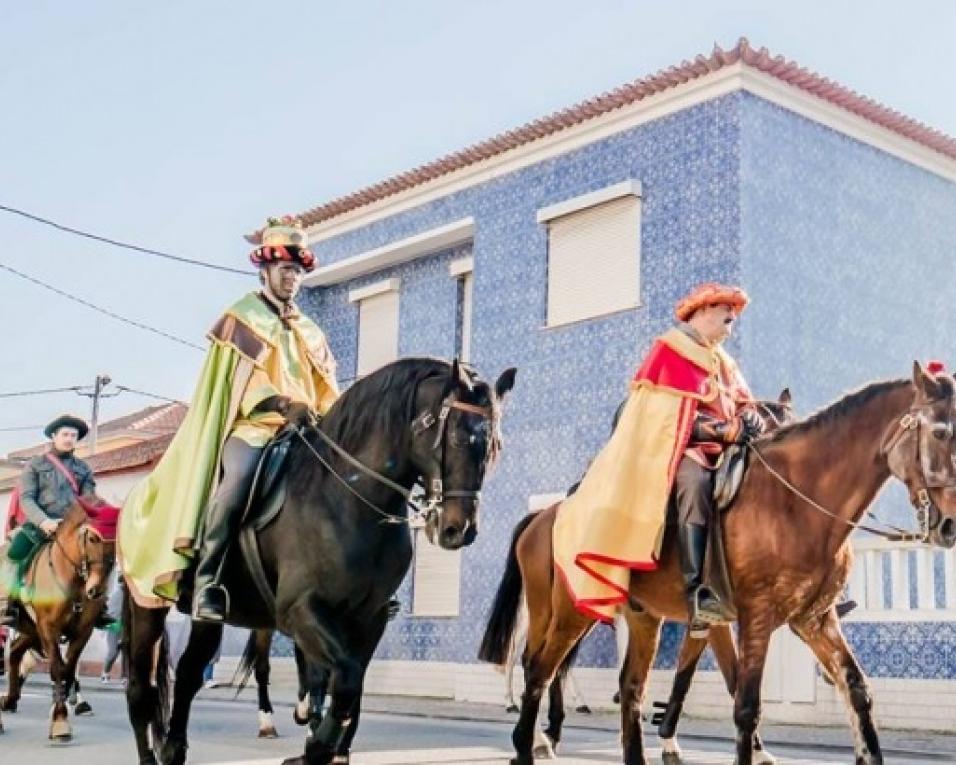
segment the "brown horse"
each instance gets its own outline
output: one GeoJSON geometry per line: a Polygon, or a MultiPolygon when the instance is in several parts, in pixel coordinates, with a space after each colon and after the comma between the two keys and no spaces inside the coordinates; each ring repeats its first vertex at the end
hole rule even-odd
{"type": "Polygon", "coordinates": [[[16,712],[22,686],[21,661],[28,650],[40,650],[48,660],[53,690],[53,705],[49,735],[54,741],[69,741],[72,737],[66,702],[68,691],[76,686],[76,672],[79,658],[91,635],[97,618],[105,605],[104,592],[114,561],[114,543],[106,541],[89,523],[89,518],[81,506],[75,503],[51,539],[34,558],[25,576],[25,592],[21,593],[22,606],[17,627],[18,633],[10,647],[7,695],[0,700],[0,710],[16,712]],[[59,645],[61,638],[67,638],[68,644],[65,660],[61,654],[59,645]]]}
{"type": "MultiPolygon", "coordinates": [[[[956,545],[956,465],[954,461],[954,396],[956,385],[950,376],[929,374],[915,363],[912,380],[874,383],[806,419],[755,443],[750,467],[723,529],[740,628],[735,714],[737,765],[753,765],[755,736],[760,714],[760,685],[771,634],[785,623],[807,643],[845,698],[853,723],[857,764],[872,765],[883,761],[866,680],[842,633],[834,604],[847,581],[853,557],[848,537],[891,475],[905,484],[918,516],[921,539],[944,548],[956,545]]],[[[520,717],[513,734],[517,765],[533,763],[531,746],[541,694],[568,652],[594,621],[574,608],[562,580],[555,575],[551,539],[554,514],[543,514],[534,519],[512,549],[505,577],[518,566],[532,619],[525,658],[526,684],[520,717]]],[[[629,614],[629,649],[620,680],[625,764],[646,764],[639,712],[664,619],[687,621],[673,526],[665,534],[657,570],[631,573],[630,596],[643,610],[629,614]]],[[[508,648],[501,624],[512,618],[520,600],[520,587],[512,602],[496,602],[486,631],[481,658],[495,662],[508,648]]]]}
{"type": "MultiPolygon", "coordinates": [[[[664,760],[679,760],[681,751],[676,738],[677,725],[698,664],[705,648],[710,646],[729,693],[733,696],[736,688],[736,644],[730,625],[713,625],[706,638],[693,638],[686,631],[681,643],[670,696],[666,704],[654,703],[663,710],[654,715],[653,724],[657,725],[664,760]]],[[[565,715],[562,683],[554,682],[549,686],[548,727],[536,738],[535,751],[537,756],[553,754],[560,740],[565,715]]],[[[750,406],[759,413],[769,434],[796,421],[790,389],[785,387],[776,400],[756,401],[750,406]]],[[[759,735],[755,733],[754,750],[761,753],[757,763],[772,763],[776,760],[763,747],[759,735]]],[[[568,655],[557,676],[564,677],[577,653],[576,647],[568,655]]],[[[551,524],[559,503],[539,512],[552,514],[551,524]]],[[[524,528],[520,525],[515,531],[516,538],[524,528]]],[[[615,425],[623,407],[623,402],[615,417],[615,425]]],[[[619,704],[620,694],[614,697],[619,704]]]]}

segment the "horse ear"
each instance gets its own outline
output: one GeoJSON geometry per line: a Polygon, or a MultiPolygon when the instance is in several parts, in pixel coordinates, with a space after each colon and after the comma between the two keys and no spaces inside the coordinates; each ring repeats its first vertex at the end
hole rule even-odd
{"type": "Polygon", "coordinates": [[[495,389],[496,397],[500,400],[504,398],[513,388],[517,372],[517,368],[511,367],[502,372],[495,384],[495,389]]]}
{"type": "Polygon", "coordinates": [[[927,372],[919,361],[913,361],[913,381],[919,394],[928,399],[938,396],[940,391],[940,385],[933,375],[927,372]]]}
{"type": "Polygon", "coordinates": [[[466,390],[471,390],[473,386],[469,377],[464,367],[459,361],[456,356],[452,362],[448,383],[446,387],[445,395],[449,394],[457,388],[462,388],[466,390]]]}
{"type": "Polygon", "coordinates": [[[783,405],[790,405],[792,402],[792,396],[789,387],[785,387],[781,392],[778,398],[778,402],[783,405]]]}

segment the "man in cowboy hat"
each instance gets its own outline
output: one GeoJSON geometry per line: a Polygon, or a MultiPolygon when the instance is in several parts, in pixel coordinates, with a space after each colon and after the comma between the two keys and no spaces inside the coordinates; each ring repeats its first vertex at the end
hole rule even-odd
{"type": "MultiPolygon", "coordinates": [[[[86,422],[75,416],[64,414],[49,423],[44,430],[45,436],[51,440],[48,450],[43,454],[34,457],[28,462],[21,475],[19,487],[19,504],[25,523],[11,539],[7,556],[21,564],[29,562],[43,537],[51,537],[78,496],[95,502],[95,482],[92,470],[86,462],[75,456],[74,450],[77,443],[87,435],[89,428],[86,422]],[[76,490],[69,479],[66,474],[72,475],[76,490]]],[[[18,588],[21,565],[9,567],[15,571],[12,576],[13,583],[4,614],[0,619],[0,624],[15,626],[17,611],[13,598],[18,588]]]]}
{"type": "Polygon", "coordinates": [[[228,615],[229,595],[220,581],[226,553],[235,538],[262,450],[285,424],[301,425],[326,412],[338,396],[334,360],[323,332],[296,308],[293,302],[305,273],[314,269],[314,256],[306,247],[306,235],[299,221],[288,217],[272,220],[249,241],[256,245],[249,258],[259,269],[260,290],[246,294],[225,312],[208,334],[211,345],[187,416],[158,466],[147,479],[135,487],[124,504],[119,533],[119,549],[131,595],[141,606],[160,606],[179,599],[182,579],[198,554],[192,611],[195,619],[221,622],[228,615]]]}
{"type": "Polygon", "coordinates": [[[676,505],[681,566],[687,595],[690,632],[697,637],[706,633],[709,623],[725,620],[721,603],[703,583],[703,565],[710,522],[713,514],[713,472],[724,449],[761,433],[764,424],[754,410],[744,408],[752,396],[734,361],[721,346],[749,299],[741,288],[713,283],[701,284],[675,306],[677,325],[657,339],[633,380],[617,428],[584,477],[577,492],[562,503],[554,529],[555,558],[577,608],[596,618],[610,622],[616,609],[626,601],[630,571],[657,568],[669,503],[676,505]]]}

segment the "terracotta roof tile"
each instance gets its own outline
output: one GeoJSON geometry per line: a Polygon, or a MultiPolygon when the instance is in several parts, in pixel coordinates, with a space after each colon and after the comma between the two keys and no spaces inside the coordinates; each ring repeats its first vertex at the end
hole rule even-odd
{"type": "Polygon", "coordinates": [[[949,158],[956,159],[956,139],[897,112],[779,56],[771,56],[766,48],[755,49],[742,37],[735,47],[725,50],[716,45],[710,56],[699,55],[695,58],[554,113],[368,187],[319,205],[301,214],[305,225],[313,225],[388,197],[518,147],[701,77],[741,61],[751,67],[839,106],[865,119],[930,148],[949,158]]]}
{"type": "Polygon", "coordinates": [[[100,453],[85,459],[96,475],[100,475],[121,470],[147,465],[162,455],[174,437],[175,433],[169,433],[143,442],[100,453]]]}
{"type": "MultiPolygon", "coordinates": [[[[174,433],[182,422],[188,409],[187,405],[180,403],[169,403],[144,408],[128,415],[101,423],[98,435],[101,440],[116,434],[126,433],[133,437],[148,440],[154,437],[174,433]]],[[[48,447],[45,442],[30,447],[10,452],[8,457],[26,459],[36,454],[42,453],[48,447]]]]}

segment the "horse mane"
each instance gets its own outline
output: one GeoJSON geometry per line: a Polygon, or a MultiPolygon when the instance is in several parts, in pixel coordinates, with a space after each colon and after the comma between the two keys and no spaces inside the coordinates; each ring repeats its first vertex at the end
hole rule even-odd
{"type": "MultiPolygon", "coordinates": [[[[353,383],[337,400],[323,419],[320,428],[346,450],[354,449],[373,432],[387,440],[406,427],[414,416],[415,399],[419,385],[430,378],[447,377],[452,367],[447,361],[426,357],[403,358],[386,365],[353,383]]],[[[469,376],[475,374],[468,369],[469,376]]]]}
{"type": "Polygon", "coordinates": [[[847,394],[835,402],[821,409],[802,420],[782,427],[766,438],[766,443],[776,443],[792,437],[804,434],[822,427],[832,425],[855,412],[878,396],[912,385],[911,380],[879,381],[871,383],[847,394]]]}

